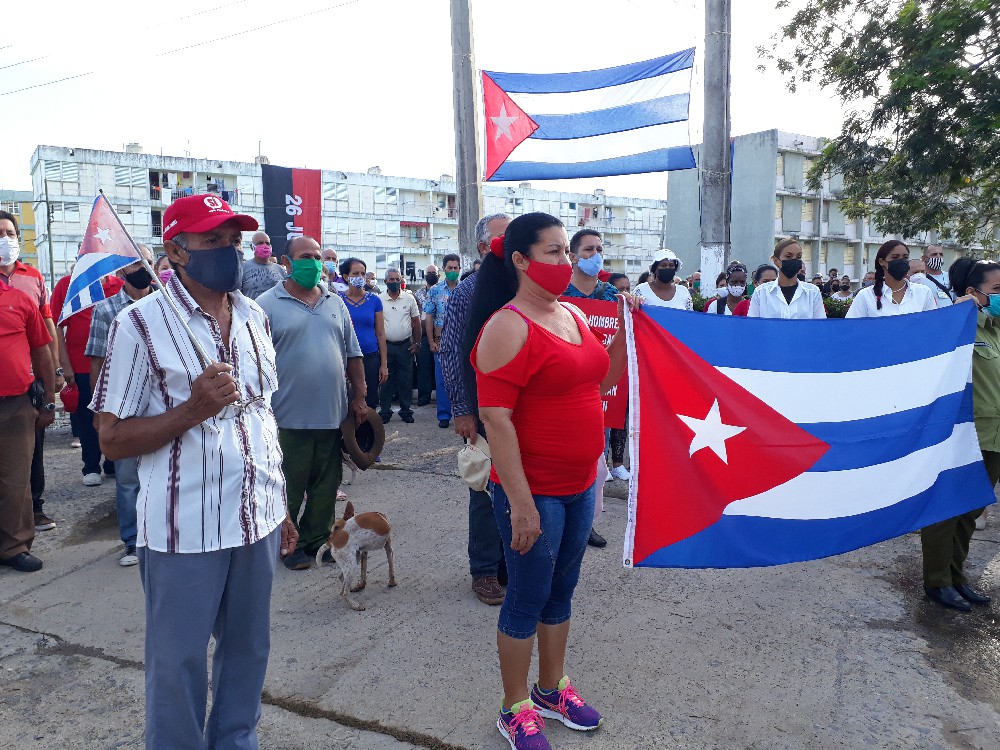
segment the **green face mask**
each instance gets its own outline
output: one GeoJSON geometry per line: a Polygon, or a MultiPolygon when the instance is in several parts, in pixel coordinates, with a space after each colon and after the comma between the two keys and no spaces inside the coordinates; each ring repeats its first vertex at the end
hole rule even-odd
{"type": "Polygon", "coordinates": [[[294,282],[307,289],[311,289],[317,286],[321,278],[323,267],[322,260],[305,258],[292,261],[292,271],[290,277],[294,282]]]}
{"type": "Polygon", "coordinates": [[[446,271],[445,276],[448,281],[457,281],[461,273],[457,271],[446,271]]]}

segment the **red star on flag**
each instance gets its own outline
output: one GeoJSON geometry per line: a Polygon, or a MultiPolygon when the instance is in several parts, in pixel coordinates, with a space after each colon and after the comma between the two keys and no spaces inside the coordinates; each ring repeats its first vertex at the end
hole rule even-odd
{"type": "Polygon", "coordinates": [[[651,316],[638,312],[633,318],[639,377],[640,401],[639,417],[640,463],[632,560],[637,563],[657,550],[698,533],[720,519],[727,504],[750,497],[785,483],[812,467],[830,446],[799,427],[693,352],[651,316]]]}
{"type": "Polygon", "coordinates": [[[485,179],[489,179],[510,155],[518,145],[533,134],[539,127],[505,92],[484,72],[482,75],[485,115],[486,149],[486,172],[485,179]]]}

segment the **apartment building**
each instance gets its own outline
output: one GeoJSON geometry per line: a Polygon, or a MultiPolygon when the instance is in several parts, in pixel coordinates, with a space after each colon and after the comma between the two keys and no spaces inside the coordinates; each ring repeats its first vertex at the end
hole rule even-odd
{"type": "MultiPolygon", "coordinates": [[[[39,264],[57,277],[67,272],[74,259],[95,198],[102,189],[135,239],[154,247],[161,246],[163,210],[180,195],[209,192],[218,194],[240,212],[251,214],[263,223],[263,200],[259,158],[251,163],[146,154],[138,144],[129,144],[122,152],[40,145],[31,157],[32,197],[39,226],[44,229],[51,211],[51,233],[39,231],[39,264]]],[[[380,273],[389,266],[399,267],[410,280],[422,278],[424,267],[459,249],[454,177],[442,174],[437,180],[383,175],[377,166],[362,174],[322,169],[323,198],[322,245],[336,248],[341,258],[356,256],[380,273]]],[[[608,270],[637,274],[660,246],[667,212],[667,201],[609,196],[603,190],[582,194],[535,189],[527,182],[515,187],[484,184],[484,212],[516,215],[540,210],[561,217],[570,234],[584,226],[603,233],[608,270]]]]}
{"type": "MultiPolygon", "coordinates": [[[[807,274],[826,273],[833,267],[857,280],[873,266],[876,250],[887,238],[903,239],[911,248],[911,255],[916,255],[937,236],[928,234],[913,239],[882,234],[865,219],[853,221],[846,218],[841,207],[843,180],[841,175],[827,176],[816,192],[807,187],[806,176],[825,143],[825,139],[770,130],[736,137],[733,146],[733,162],[731,228],[731,258],[745,261],[751,269],[768,260],[777,241],[787,237],[795,237],[802,247],[807,274]]],[[[670,198],[666,233],[667,245],[684,260],[686,271],[700,265],[699,182],[697,169],[669,173],[670,198]]],[[[945,242],[945,268],[964,250],[953,242],[945,242]]]]}

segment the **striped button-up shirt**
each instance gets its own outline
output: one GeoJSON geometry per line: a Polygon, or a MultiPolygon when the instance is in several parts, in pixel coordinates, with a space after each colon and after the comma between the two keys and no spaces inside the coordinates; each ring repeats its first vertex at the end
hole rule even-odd
{"type": "MultiPolygon", "coordinates": [[[[203,347],[218,360],[230,363],[245,407],[230,406],[157,450],[139,458],[138,544],[160,552],[181,553],[204,552],[254,544],[278,527],[285,516],[282,458],[270,397],[277,388],[275,357],[266,317],[260,307],[239,293],[231,293],[232,321],[229,342],[223,342],[218,321],[203,311],[173,274],[166,287],[203,347]]],[[[159,291],[131,305],[114,319],[108,338],[107,360],[93,392],[92,411],[114,414],[122,419],[160,415],[190,399],[193,380],[204,370],[189,337],[159,291]]]]}

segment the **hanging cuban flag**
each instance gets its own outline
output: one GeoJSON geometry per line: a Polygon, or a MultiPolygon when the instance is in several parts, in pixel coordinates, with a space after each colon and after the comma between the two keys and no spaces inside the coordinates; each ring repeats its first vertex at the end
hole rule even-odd
{"type": "Polygon", "coordinates": [[[873,544],[995,502],[983,463],[972,415],[971,365],[977,310],[971,303],[922,313],[872,319],[809,321],[734,318],[651,307],[627,318],[629,363],[632,470],[624,559],[625,566],[708,568],[765,566],[816,559],[873,544]],[[823,340],[822,356],[814,347],[823,340]]]}
{"type": "Polygon", "coordinates": [[[486,180],[503,181],[597,177],[695,168],[688,130],[691,78],[696,49],[692,48],[644,62],[579,73],[537,74],[482,72],[485,118],[486,180]]]}
{"type": "Polygon", "coordinates": [[[101,194],[95,199],[85,234],[66,294],[65,302],[59,318],[60,324],[73,314],[105,300],[101,280],[136,261],[139,257],[131,239],[117,218],[112,207],[105,196],[101,194]]]}

